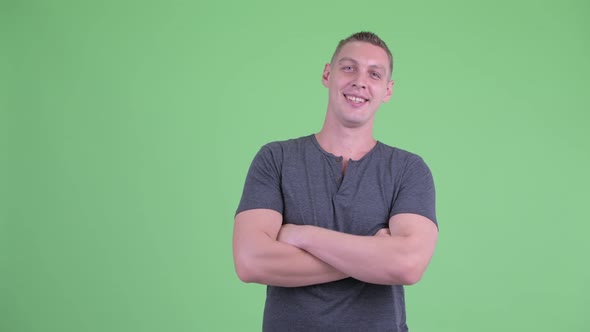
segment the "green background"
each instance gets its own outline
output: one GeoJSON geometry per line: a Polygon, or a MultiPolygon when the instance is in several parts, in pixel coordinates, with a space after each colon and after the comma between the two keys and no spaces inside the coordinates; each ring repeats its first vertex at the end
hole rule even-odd
{"type": "Polygon", "coordinates": [[[231,252],[232,223],[249,163],[263,143],[311,134],[321,128],[328,95],[319,78],[338,41],[359,29],[374,31],[387,41],[395,56],[393,99],[379,110],[374,135],[385,143],[419,153],[431,167],[436,182],[440,240],[430,268],[420,283],[407,288],[408,321],[412,331],[588,331],[590,320],[589,220],[587,211],[590,183],[590,83],[590,3],[586,1],[288,1],[255,0],[245,1],[0,1],[0,331],[260,331],[265,286],[241,283],[234,273],[231,252]]]}

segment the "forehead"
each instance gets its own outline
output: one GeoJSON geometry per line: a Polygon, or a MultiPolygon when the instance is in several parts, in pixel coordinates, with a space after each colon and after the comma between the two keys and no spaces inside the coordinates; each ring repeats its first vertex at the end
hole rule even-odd
{"type": "Polygon", "coordinates": [[[351,59],[362,64],[374,66],[381,66],[385,68],[389,68],[389,58],[385,50],[375,45],[365,42],[354,41],[346,44],[339,51],[335,59],[337,63],[346,58],[351,59]]]}

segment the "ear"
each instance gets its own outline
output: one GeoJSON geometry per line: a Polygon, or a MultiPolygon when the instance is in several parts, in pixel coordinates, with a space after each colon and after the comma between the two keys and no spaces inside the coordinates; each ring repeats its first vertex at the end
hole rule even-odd
{"type": "Polygon", "coordinates": [[[328,87],[329,79],[331,68],[330,64],[328,63],[326,64],[325,65],[324,70],[322,76],[322,84],[326,87],[328,87]]]}
{"type": "Polygon", "coordinates": [[[391,80],[387,83],[386,93],[383,99],[383,102],[387,102],[391,97],[392,95],[392,91],[394,83],[394,82],[395,81],[391,80]]]}

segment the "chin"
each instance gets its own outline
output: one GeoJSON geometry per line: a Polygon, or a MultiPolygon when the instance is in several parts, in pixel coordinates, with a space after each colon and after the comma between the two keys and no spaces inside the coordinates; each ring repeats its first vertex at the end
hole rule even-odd
{"type": "Polygon", "coordinates": [[[349,119],[343,119],[342,124],[347,128],[357,128],[362,127],[368,124],[369,122],[369,120],[365,119],[353,119],[347,118],[349,119]]]}

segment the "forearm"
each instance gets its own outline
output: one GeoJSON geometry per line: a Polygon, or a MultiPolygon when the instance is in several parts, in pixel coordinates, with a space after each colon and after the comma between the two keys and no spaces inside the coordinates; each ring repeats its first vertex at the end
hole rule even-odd
{"type": "Polygon", "coordinates": [[[418,271],[419,267],[412,263],[416,260],[413,256],[411,238],[402,236],[362,236],[352,235],[313,226],[303,226],[298,229],[297,236],[291,239],[294,245],[308,252],[317,258],[349,276],[366,282],[380,284],[414,284],[424,271],[418,271]]]}
{"type": "Polygon", "coordinates": [[[304,286],[329,282],[345,278],[348,276],[333,267],[301,249],[279,241],[278,236],[281,225],[281,215],[275,211],[260,209],[243,212],[236,216],[236,220],[234,228],[233,249],[235,267],[239,278],[245,282],[252,282],[269,285],[288,287],[304,286]]]}
{"type": "Polygon", "coordinates": [[[236,254],[236,267],[240,279],[246,282],[253,282],[268,285],[287,287],[296,287],[324,283],[342,279],[348,276],[333,267],[303,250],[290,245],[273,240],[269,238],[263,243],[258,242],[258,249],[247,252],[236,254]]]}

